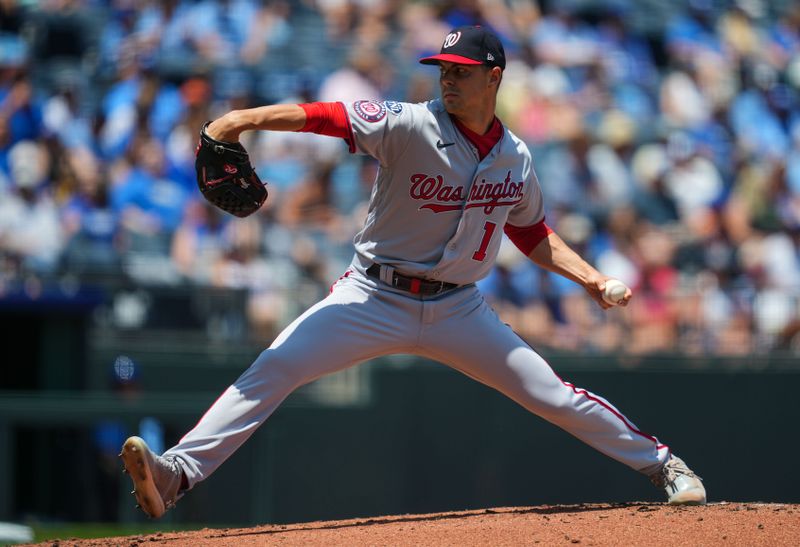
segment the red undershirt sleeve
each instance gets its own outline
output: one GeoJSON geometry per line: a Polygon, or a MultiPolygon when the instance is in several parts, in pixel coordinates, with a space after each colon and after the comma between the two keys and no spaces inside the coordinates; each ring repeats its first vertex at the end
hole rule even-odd
{"type": "Polygon", "coordinates": [[[355,150],[351,124],[344,105],[340,102],[316,102],[310,103],[298,104],[306,112],[306,121],[304,126],[297,131],[304,132],[308,132],[335,137],[343,138],[348,144],[351,154],[355,150]]]}
{"type": "Polygon", "coordinates": [[[543,220],[533,225],[525,227],[518,227],[508,224],[504,225],[504,232],[520,251],[527,257],[532,250],[553,231],[545,222],[543,218],[543,220]]]}

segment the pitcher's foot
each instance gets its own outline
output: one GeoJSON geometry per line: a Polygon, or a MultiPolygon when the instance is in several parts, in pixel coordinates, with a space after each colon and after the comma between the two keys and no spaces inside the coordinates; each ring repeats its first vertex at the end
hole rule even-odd
{"type": "Polygon", "coordinates": [[[651,481],[656,486],[664,489],[668,497],[668,503],[672,505],[704,505],[706,501],[706,492],[701,479],[693,472],[688,467],[683,460],[673,454],[659,471],[649,476],[651,481]]]}
{"type": "Polygon", "coordinates": [[[129,474],[133,482],[135,496],[139,507],[151,518],[159,518],[169,509],[174,506],[177,500],[182,496],[181,487],[183,473],[179,464],[173,459],[164,458],[153,453],[142,438],[133,435],[125,441],[120,454],[124,466],[125,472],[129,474]]]}

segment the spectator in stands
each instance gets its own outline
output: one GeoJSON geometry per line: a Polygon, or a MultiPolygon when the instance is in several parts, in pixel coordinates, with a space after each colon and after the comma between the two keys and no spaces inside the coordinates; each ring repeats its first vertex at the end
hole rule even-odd
{"type": "Polygon", "coordinates": [[[193,38],[193,21],[192,12],[194,2],[187,0],[164,0],[146,4],[141,10],[134,26],[134,42],[132,50],[133,56],[140,59],[149,66],[157,67],[167,72],[183,73],[196,70],[198,66],[199,53],[193,38]]]}
{"type": "Polygon", "coordinates": [[[120,272],[119,218],[112,209],[110,201],[106,168],[92,151],[86,148],[75,148],[68,151],[68,165],[77,185],[77,190],[61,205],[61,222],[66,242],[64,257],[65,267],[68,272],[89,276],[96,275],[114,275],[120,272]]]}
{"type": "Polygon", "coordinates": [[[689,0],[685,10],[676,10],[666,27],[665,40],[665,47],[674,63],[686,66],[690,66],[696,59],[706,56],[712,56],[720,60],[726,53],[724,46],[716,32],[715,25],[715,14],[712,0],[689,0]]]}
{"type": "Polygon", "coordinates": [[[80,72],[63,72],[54,84],[52,90],[52,95],[43,103],[43,131],[46,135],[55,137],[61,146],[68,148],[82,148],[93,149],[95,145],[94,132],[91,119],[86,115],[83,102],[89,86],[80,72]]]}
{"type": "Polygon", "coordinates": [[[225,238],[227,222],[231,219],[224,217],[224,213],[203,199],[193,199],[187,204],[182,221],[175,231],[171,244],[171,257],[179,273],[187,280],[194,284],[202,286],[212,284],[214,267],[221,261],[227,243],[225,238]]]}
{"type": "Polygon", "coordinates": [[[318,94],[318,100],[322,102],[336,100],[352,102],[358,100],[367,99],[380,100],[384,98],[385,93],[391,84],[391,67],[378,51],[361,48],[357,48],[351,52],[346,66],[335,71],[326,77],[321,84],[318,94]]]}
{"type": "Polygon", "coordinates": [[[695,142],[688,134],[676,131],[669,134],[667,140],[667,153],[669,160],[669,165],[663,176],[665,189],[676,205],[679,213],[684,220],[696,207],[710,206],[723,197],[724,187],[722,176],[714,164],[707,158],[701,155],[695,142]]]}
{"type": "Polygon", "coordinates": [[[247,290],[248,296],[246,313],[249,321],[249,332],[258,339],[272,339],[279,331],[289,309],[289,290],[298,282],[298,275],[291,263],[280,260],[268,260],[261,253],[262,228],[257,217],[250,217],[240,222],[233,222],[225,225],[223,234],[224,242],[223,252],[212,265],[211,276],[212,286],[247,290]]]}
{"type": "Polygon", "coordinates": [[[220,0],[216,1],[202,0],[192,9],[192,38],[201,57],[216,64],[229,65],[239,62],[241,53],[250,40],[266,41],[266,35],[252,36],[256,21],[257,7],[255,0],[220,0]]]}
{"type": "Polygon", "coordinates": [[[118,216],[130,250],[136,250],[168,256],[172,236],[183,216],[183,211],[188,199],[188,192],[177,182],[167,177],[167,167],[163,146],[154,138],[143,132],[138,135],[131,148],[131,163],[127,168],[121,169],[112,182],[110,193],[112,208],[118,216]]]}
{"type": "Polygon", "coordinates": [[[37,140],[42,134],[42,119],[41,104],[34,98],[32,84],[28,73],[29,68],[24,59],[20,58],[0,58],[0,171],[8,172],[8,152],[16,143],[26,140],[37,140]]]}
{"type": "Polygon", "coordinates": [[[45,276],[55,273],[63,246],[63,240],[57,207],[52,197],[47,179],[50,159],[47,149],[36,141],[24,140],[16,143],[9,152],[9,167],[11,188],[0,196],[0,252],[20,274],[30,273],[45,276]]]}
{"type": "Polygon", "coordinates": [[[797,60],[797,53],[800,49],[800,5],[789,5],[780,12],[777,17],[768,24],[768,30],[767,47],[763,49],[762,53],[769,62],[778,69],[787,69],[792,62],[797,60]]]}

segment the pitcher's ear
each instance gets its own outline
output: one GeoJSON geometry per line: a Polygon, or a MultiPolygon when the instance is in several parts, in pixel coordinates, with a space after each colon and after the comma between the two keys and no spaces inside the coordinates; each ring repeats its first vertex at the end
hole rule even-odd
{"type": "Polygon", "coordinates": [[[491,67],[490,72],[491,76],[490,83],[494,83],[498,86],[502,78],[502,69],[499,67],[491,67]]]}

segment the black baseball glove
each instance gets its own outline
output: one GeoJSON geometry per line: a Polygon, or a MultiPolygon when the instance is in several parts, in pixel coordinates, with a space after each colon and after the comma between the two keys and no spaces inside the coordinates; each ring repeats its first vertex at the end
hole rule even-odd
{"type": "Polygon", "coordinates": [[[201,129],[199,142],[196,152],[196,171],[198,186],[205,199],[217,207],[238,217],[246,217],[257,211],[264,203],[268,195],[267,189],[258,176],[250,161],[249,154],[240,143],[219,141],[206,134],[206,128],[210,122],[206,122],[201,129]]]}

